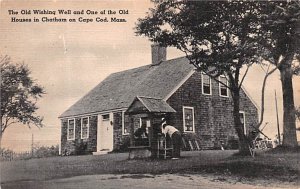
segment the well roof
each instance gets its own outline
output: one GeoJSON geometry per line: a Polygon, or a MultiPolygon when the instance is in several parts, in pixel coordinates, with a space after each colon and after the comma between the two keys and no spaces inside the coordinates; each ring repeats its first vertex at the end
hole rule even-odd
{"type": "Polygon", "coordinates": [[[163,99],[153,98],[151,97],[137,96],[130,106],[129,107],[126,112],[129,113],[133,114],[137,113],[141,113],[142,110],[146,110],[146,112],[157,113],[175,113],[176,111],[163,99]],[[135,106],[138,100],[144,108],[138,107],[141,105],[135,106]]]}

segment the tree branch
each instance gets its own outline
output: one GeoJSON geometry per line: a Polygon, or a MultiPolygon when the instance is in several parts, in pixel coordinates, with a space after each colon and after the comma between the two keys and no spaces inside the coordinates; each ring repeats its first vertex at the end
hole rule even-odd
{"type": "Polygon", "coordinates": [[[263,122],[264,116],[264,100],[265,94],[264,96],[265,91],[265,87],[267,80],[270,75],[276,71],[281,64],[277,64],[275,68],[273,68],[269,73],[268,71],[270,67],[270,63],[268,67],[263,81],[261,93],[261,113],[260,120],[256,126],[256,128],[259,128],[263,122]]]}
{"type": "Polygon", "coordinates": [[[250,66],[252,66],[253,63],[249,65],[247,65],[247,68],[243,76],[239,85],[239,90],[242,86],[242,84],[249,70],[250,66]]]}
{"type": "MultiPolygon", "coordinates": [[[[217,79],[220,75],[219,74],[215,75],[213,75],[210,73],[214,71],[207,71],[200,68],[197,63],[196,63],[192,60],[189,58],[189,56],[185,50],[183,50],[179,49],[186,54],[186,56],[188,59],[190,63],[191,64],[198,70],[196,71],[201,71],[205,73],[205,74],[209,76],[217,82],[223,85],[230,90],[232,90],[232,89],[226,82],[226,84],[217,79]]],[[[225,76],[226,78],[226,75],[225,76]]]]}

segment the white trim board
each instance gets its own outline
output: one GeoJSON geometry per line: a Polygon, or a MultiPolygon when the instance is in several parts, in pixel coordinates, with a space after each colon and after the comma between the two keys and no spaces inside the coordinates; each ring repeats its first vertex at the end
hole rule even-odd
{"type": "Polygon", "coordinates": [[[230,92],[228,88],[229,87],[227,87],[229,82],[228,81],[227,77],[223,75],[222,75],[218,77],[219,84],[218,88],[219,86],[219,96],[221,97],[225,97],[229,98],[229,92],[230,92]],[[221,92],[221,87],[225,87],[226,89],[227,95],[222,95],[221,92]],[[221,83],[219,82],[221,82],[221,78],[225,78],[226,80],[226,84],[227,86],[225,86],[221,83]]]}
{"type": "Polygon", "coordinates": [[[211,83],[212,78],[208,75],[202,72],[201,75],[201,90],[203,91],[201,91],[203,95],[213,96],[212,95],[212,81],[211,83]],[[204,81],[203,83],[204,79],[203,78],[205,74],[207,76],[209,77],[209,83],[210,91],[209,95],[208,93],[204,93],[204,81]]]}
{"type": "Polygon", "coordinates": [[[119,108],[121,109],[105,110],[107,111],[94,112],[82,114],[72,115],[74,116],[59,117],[60,120],[68,119],[72,118],[76,117],[75,118],[90,116],[96,116],[100,114],[105,114],[113,112],[114,114],[114,112],[125,111],[128,109],[126,108],[119,108]]]}
{"type": "Polygon", "coordinates": [[[84,117],[82,117],[81,120],[81,132],[80,136],[81,134],[81,139],[87,139],[89,138],[89,134],[90,124],[90,117],[88,116],[84,117]],[[87,119],[87,136],[84,138],[83,137],[82,135],[83,131],[83,119],[87,119]]]}
{"type": "Polygon", "coordinates": [[[183,112],[182,110],[183,116],[182,114],[183,118],[183,132],[188,133],[195,133],[195,118],[194,107],[190,106],[182,106],[182,108],[183,112]],[[194,130],[190,131],[185,130],[185,109],[189,109],[192,110],[192,118],[193,126],[192,124],[193,129],[194,130]]]}

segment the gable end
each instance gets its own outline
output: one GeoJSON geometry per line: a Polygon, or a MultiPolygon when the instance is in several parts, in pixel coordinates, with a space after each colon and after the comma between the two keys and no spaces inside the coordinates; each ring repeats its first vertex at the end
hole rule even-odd
{"type": "Polygon", "coordinates": [[[178,83],[179,84],[174,87],[176,88],[173,88],[171,92],[164,98],[164,101],[166,101],[180,88],[192,75],[196,72],[195,69],[193,70],[191,70],[185,78],[178,83]]]}

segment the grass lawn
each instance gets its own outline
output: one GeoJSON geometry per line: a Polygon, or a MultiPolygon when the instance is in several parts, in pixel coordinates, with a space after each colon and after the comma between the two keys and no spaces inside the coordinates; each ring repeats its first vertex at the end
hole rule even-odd
{"type": "Polygon", "coordinates": [[[183,152],[180,160],[128,160],[128,153],[119,153],[96,156],[89,155],[83,156],[57,157],[37,159],[23,160],[7,162],[1,162],[1,183],[24,181],[46,180],[84,175],[107,174],[158,174],[169,173],[192,174],[217,174],[225,176],[240,177],[254,179],[271,179],[280,181],[299,182],[300,165],[298,152],[284,152],[276,153],[260,152],[255,158],[249,157],[244,157],[232,156],[237,151],[231,151],[205,151],[183,152]]]}

